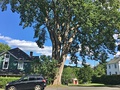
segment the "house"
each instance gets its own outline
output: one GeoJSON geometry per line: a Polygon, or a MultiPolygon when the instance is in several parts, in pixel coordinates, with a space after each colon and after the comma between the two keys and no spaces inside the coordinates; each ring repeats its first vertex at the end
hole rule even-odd
{"type": "Polygon", "coordinates": [[[110,60],[107,64],[107,75],[120,75],[120,57],[114,57],[114,59],[110,60]]]}
{"type": "Polygon", "coordinates": [[[120,34],[115,34],[118,35],[114,38],[116,38],[116,47],[117,51],[115,55],[114,54],[114,58],[107,63],[107,75],[120,75],[120,37],[119,39],[120,34]]]}
{"type": "Polygon", "coordinates": [[[26,73],[30,73],[31,67],[31,61],[35,59],[39,59],[39,56],[32,56],[33,54],[33,52],[30,52],[30,55],[26,54],[25,52],[18,48],[16,48],[0,53],[0,73],[10,73],[15,74],[26,73]]]}

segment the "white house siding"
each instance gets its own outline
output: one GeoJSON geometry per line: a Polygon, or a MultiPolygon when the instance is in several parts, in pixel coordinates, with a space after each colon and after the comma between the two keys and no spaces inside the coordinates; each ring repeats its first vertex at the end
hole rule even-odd
{"type": "Polygon", "coordinates": [[[116,63],[108,64],[107,65],[107,75],[119,75],[120,73],[120,62],[116,63]],[[116,66],[114,65],[116,64],[116,66]]]}
{"type": "Polygon", "coordinates": [[[120,60],[118,63],[118,68],[119,74],[120,76],[120,60]]]}

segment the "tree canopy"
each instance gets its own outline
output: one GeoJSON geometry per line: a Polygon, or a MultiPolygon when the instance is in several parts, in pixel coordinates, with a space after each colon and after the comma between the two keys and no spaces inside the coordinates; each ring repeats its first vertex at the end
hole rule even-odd
{"type": "Polygon", "coordinates": [[[94,75],[97,77],[99,77],[103,75],[106,75],[106,68],[107,70],[106,66],[107,67],[105,63],[101,64],[99,64],[95,67],[94,68],[94,75]]]}
{"type": "Polygon", "coordinates": [[[62,76],[62,83],[65,84],[66,84],[67,81],[68,83],[72,82],[72,79],[77,77],[76,71],[77,73],[79,70],[79,68],[74,67],[70,67],[68,66],[64,68],[62,76]]]}
{"type": "Polygon", "coordinates": [[[72,55],[71,60],[75,61],[79,60],[78,56],[82,57],[84,63],[86,58],[90,59],[95,60],[101,59],[101,57],[105,52],[106,54],[104,55],[108,55],[108,53],[114,53],[115,41],[112,35],[116,33],[116,32],[120,32],[120,1],[118,0],[28,0],[0,0],[1,2],[1,7],[4,12],[7,8],[7,4],[11,4],[11,11],[16,12],[21,15],[20,16],[21,21],[20,24],[21,25],[25,28],[31,26],[33,27],[35,32],[34,37],[35,38],[37,39],[36,42],[39,47],[43,49],[45,41],[47,38],[46,34],[48,31],[52,44],[52,58],[56,59],[59,63],[58,68],[59,68],[58,73],[57,73],[53,84],[61,84],[61,77],[64,65],[64,63],[68,54],[72,55]]]}
{"type": "Polygon", "coordinates": [[[7,44],[1,43],[0,44],[0,52],[6,51],[11,49],[10,48],[7,44]]]}
{"type": "Polygon", "coordinates": [[[79,75],[79,77],[78,77],[81,83],[87,83],[91,82],[92,78],[92,77],[94,73],[93,69],[89,66],[84,67],[80,68],[79,75]]]}
{"type": "Polygon", "coordinates": [[[34,74],[42,74],[45,78],[49,79],[47,81],[48,84],[52,84],[52,83],[54,79],[55,74],[57,70],[56,71],[57,67],[56,69],[57,65],[57,61],[55,60],[51,60],[53,59],[49,56],[42,55],[41,54],[40,59],[33,60],[33,62],[31,64],[31,73],[34,74]]]}

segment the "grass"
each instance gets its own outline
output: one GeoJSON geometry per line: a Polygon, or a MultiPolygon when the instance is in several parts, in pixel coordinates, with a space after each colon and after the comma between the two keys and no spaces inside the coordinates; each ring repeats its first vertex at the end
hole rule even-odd
{"type": "Polygon", "coordinates": [[[86,84],[79,84],[77,85],[69,84],[69,86],[73,86],[82,87],[120,87],[120,85],[108,85],[96,83],[88,83],[86,84]]]}
{"type": "MultiPolygon", "coordinates": [[[[107,85],[96,83],[88,83],[84,84],[77,84],[79,85],[70,84],[67,86],[71,86],[82,87],[108,87],[106,86],[113,87],[118,87],[115,85],[107,85]]],[[[62,87],[66,87],[66,85],[48,85],[47,88],[51,87],[50,88],[62,87]]],[[[4,90],[5,89],[1,89],[0,87],[0,90],[4,90]]],[[[120,86],[120,85],[119,84],[119,86],[120,86]]]]}
{"type": "Polygon", "coordinates": [[[96,83],[87,83],[85,84],[79,84],[77,85],[69,84],[69,86],[76,86],[89,87],[103,87],[107,85],[96,83]]]}
{"type": "MultiPolygon", "coordinates": [[[[107,85],[96,83],[89,83],[85,84],[77,84],[79,85],[69,84],[68,86],[72,86],[83,87],[105,87],[107,85]]],[[[51,88],[54,87],[52,88],[57,87],[65,87],[68,85],[49,85],[47,86],[48,88],[51,87],[51,88]]]]}
{"type": "Polygon", "coordinates": [[[66,85],[47,85],[48,89],[50,86],[51,88],[54,87],[52,88],[57,87],[66,87],[66,85]]]}

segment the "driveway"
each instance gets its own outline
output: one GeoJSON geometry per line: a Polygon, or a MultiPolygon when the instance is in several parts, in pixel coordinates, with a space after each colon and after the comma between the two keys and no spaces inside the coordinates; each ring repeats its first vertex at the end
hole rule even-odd
{"type": "Polygon", "coordinates": [[[118,87],[66,87],[68,86],[64,87],[59,87],[55,86],[57,87],[46,87],[46,89],[44,90],[120,90],[120,88],[118,87]]]}

